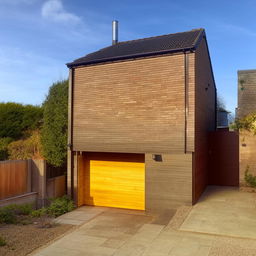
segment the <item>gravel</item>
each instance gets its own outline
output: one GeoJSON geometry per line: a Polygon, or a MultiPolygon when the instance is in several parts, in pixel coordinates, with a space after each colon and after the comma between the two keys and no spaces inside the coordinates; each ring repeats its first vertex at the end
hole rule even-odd
{"type": "Polygon", "coordinates": [[[0,225],[0,236],[6,239],[7,245],[0,247],[0,256],[21,256],[26,255],[30,253],[34,250],[46,244],[61,235],[65,233],[75,227],[72,225],[68,225],[64,224],[58,225],[54,225],[49,228],[40,228],[37,224],[21,225],[0,225]]]}

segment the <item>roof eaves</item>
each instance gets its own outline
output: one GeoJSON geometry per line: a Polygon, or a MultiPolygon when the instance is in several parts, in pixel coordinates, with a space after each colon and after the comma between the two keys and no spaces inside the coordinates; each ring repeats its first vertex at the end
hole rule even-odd
{"type": "Polygon", "coordinates": [[[192,47],[182,48],[167,50],[157,51],[153,52],[141,53],[136,54],[119,56],[101,59],[99,59],[91,61],[83,61],[75,63],[75,62],[68,63],[66,64],[68,68],[72,68],[73,67],[89,65],[93,64],[102,63],[120,60],[131,59],[135,58],[151,56],[167,54],[170,53],[185,52],[189,51],[192,52],[196,49],[197,45],[198,45],[196,39],[195,41],[196,43],[197,44],[192,47]]]}

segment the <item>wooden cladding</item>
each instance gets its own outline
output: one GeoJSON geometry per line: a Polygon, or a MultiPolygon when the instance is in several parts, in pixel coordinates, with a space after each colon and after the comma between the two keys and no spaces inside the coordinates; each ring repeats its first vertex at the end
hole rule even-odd
{"type": "Polygon", "coordinates": [[[78,205],[89,205],[113,207],[132,209],[143,210],[145,209],[145,170],[144,155],[133,154],[89,153],[85,153],[79,156],[78,179],[78,188],[79,192],[78,201],[78,205]]]}
{"type": "Polygon", "coordinates": [[[213,74],[212,74],[210,58],[207,47],[206,41],[202,40],[196,52],[195,57],[195,118],[194,122],[195,130],[195,152],[193,157],[194,161],[193,166],[193,202],[195,203],[200,197],[206,187],[208,183],[208,133],[215,130],[216,126],[216,110],[215,106],[216,98],[216,91],[213,74]]]}
{"type": "MultiPolygon", "coordinates": [[[[184,58],[183,54],[151,58],[139,59],[130,61],[109,63],[102,65],[79,67],[74,70],[73,117],[73,151],[79,151],[110,152],[142,153],[149,152],[184,152],[184,132],[185,112],[184,96],[185,89],[184,58]]],[[[192,59],[189,62],[191,72],[189,79],[188,103],[190,107],[188,115],[188,134],[189,140],[188,145],[189,151],[193,151],[194,132],[193,123],[194,108],[193,98],[194,78],[193,59],[194,53],[189,53],[187,57],[192,59]]]]}
{"type": "Polygon", "coordinates": [[[19,160],[15,161],[4,161],[0,162],[0,200],[3,199],[23,194],[29,192],[31,192],[31,184],[29,171],[30,171],[28,166],[29,162],[26,160],[19,160]]]}

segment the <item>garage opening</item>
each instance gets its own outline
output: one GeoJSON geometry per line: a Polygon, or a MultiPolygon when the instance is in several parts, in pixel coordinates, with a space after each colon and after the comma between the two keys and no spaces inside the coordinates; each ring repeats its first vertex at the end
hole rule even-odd
{"type": "Polygon", "coordinates": [[[111,153],[100,153],[84,152],[79,156],[78,165],[78,205],[86,205],[101,206],[123,208],[141,210],[145,210],[145,154],[111,153]]]}

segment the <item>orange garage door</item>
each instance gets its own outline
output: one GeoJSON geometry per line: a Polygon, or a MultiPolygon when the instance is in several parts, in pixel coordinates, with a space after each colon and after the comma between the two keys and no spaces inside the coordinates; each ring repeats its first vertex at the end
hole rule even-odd
{"type": "Polygon", "coordinates": [[[113,207],[133,209],[144,210],[145,208],[145,164],[144,155],[138,154],[123,154],[101,153],[85,153],[83,156],[83,167],[84,175],[82,175],[84,182],[83,200],[85,205],[89,205],[113,207]]]}

